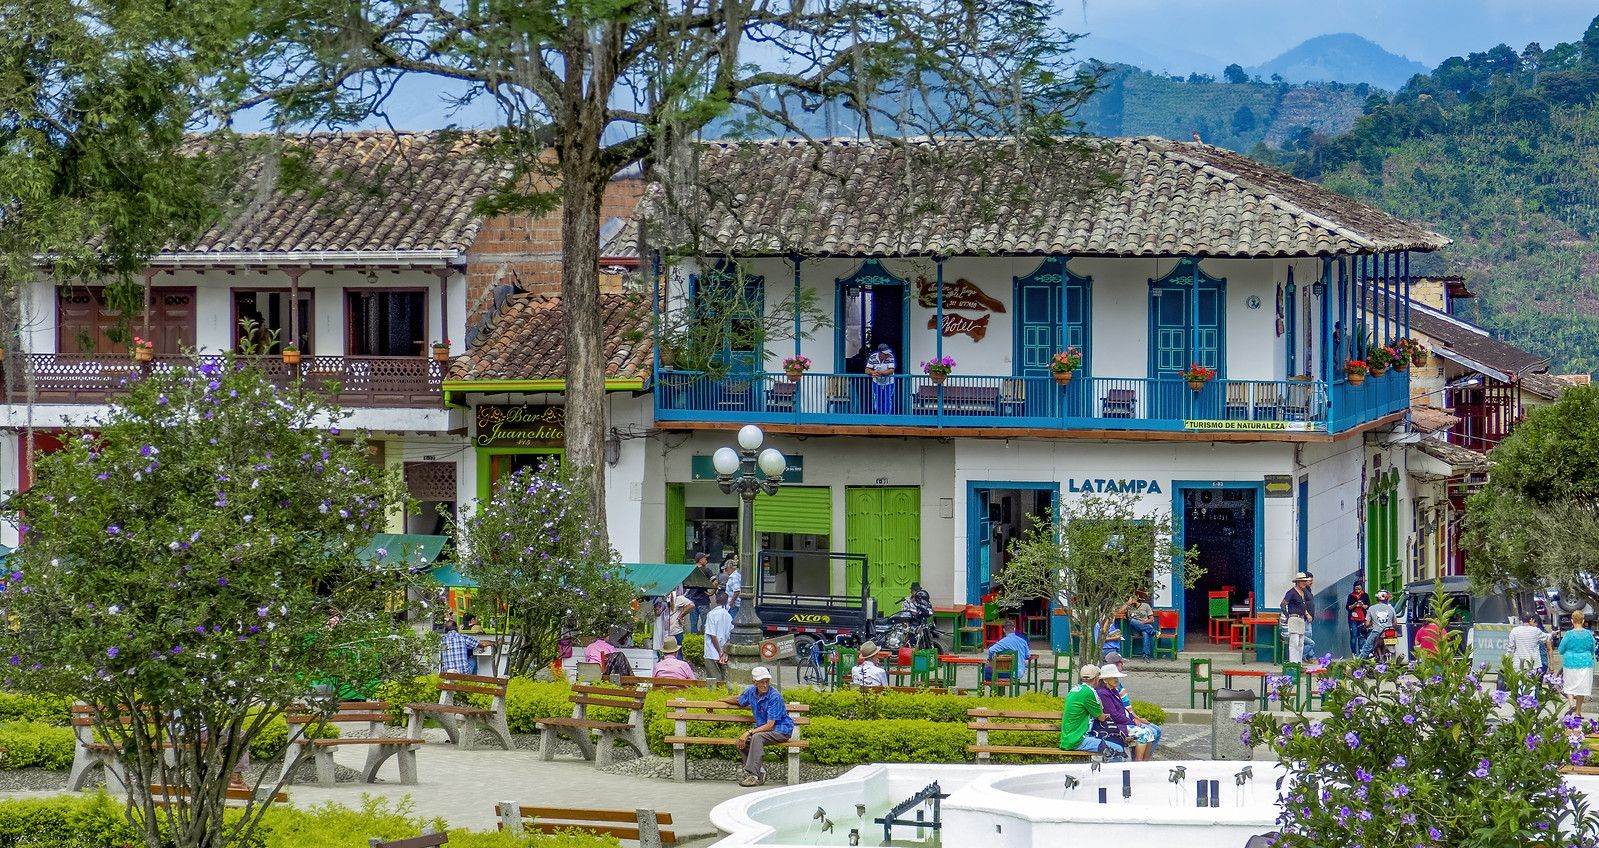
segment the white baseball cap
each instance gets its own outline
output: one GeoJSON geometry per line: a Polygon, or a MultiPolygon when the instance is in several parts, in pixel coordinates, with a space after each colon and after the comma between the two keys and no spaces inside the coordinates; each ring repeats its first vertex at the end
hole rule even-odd
{"type": "Polygon", "coordinates": [[[768,668],[761,666],[753,668],[752,675],[752,680],[756,681],[772,679],[772,675],[768,668]]]}

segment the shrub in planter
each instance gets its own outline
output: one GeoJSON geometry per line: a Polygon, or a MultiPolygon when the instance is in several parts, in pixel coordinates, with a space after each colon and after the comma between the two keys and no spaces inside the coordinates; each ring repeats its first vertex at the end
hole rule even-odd
{"type": "MultiPolygon", "coordinates": [[[[264,824],[269,829],[264,848],[351,848],[364,844],[372,837],[391,840],[418,835],[425,824],[449,832],[449,848],[603,848],[616,845],[615,841],[604,837],[577,833],[556,835],[526,834],[519,836],[493,831],[475,831],[449,827],[443,819],[426,820],[416,815],[413,802],[408,798],[395,802],[380,797],[364,796],[359,806],[353,808],[330,802],[307,809],[278,806],[267,812],[264,824]]],[[[496,802],[486,799],[481,802],[486,810],[496,802]]]]}
{"type": "MultiPolygon", "coordinates": [[[[0,844],[9,845],[67,846],[71,848],[117,848],[145,844],[145,837],[127,820],[126,804],[102,791],[86,795],[73,795],[44,798],[16,798],[0,801],[0,844]]],[[[246,841],[234,848],[268,848],[267,835],[259,829],[246,841]]],[[[166,821],[159,821],[162,845],[173,845],[166,821]]],[[[241,812],[230,809],[225,815],[225,827],[230,827],[241,812]]],[[[358,844],[352,840],[343,844],[358,844]]]]}
{"type": "Polygon", "coordinates": [[[5,748],[7,752],[0,764],[0,768],[8,769],[37,768],[60,770],[68,769],[72,762],[75,743],[73,731],[69,728],[31,721],[0,722],[0,748],[5,748]]]}
{"type": "Polygon", "coordinates": [[[972,758],[965,749],[975,741],[975,732],[967,729],[964,724],[906,719],[863,721],[818,716],[805,728],[802,738],[810,740],[809,754],[819,763],[831,765],[848,765],[873,762],[965,762],[972,758]]]}

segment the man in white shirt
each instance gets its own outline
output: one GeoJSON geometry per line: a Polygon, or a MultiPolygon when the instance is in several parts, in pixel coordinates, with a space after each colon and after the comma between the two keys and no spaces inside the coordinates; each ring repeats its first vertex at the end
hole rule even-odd
{"type": "Polygon", "coordinates": [[[704,641],[704,665],[707,679],[726,681],[727,646],[733,627],[731,614],[728,610],[728,594],[719,590],[714,597],[715,607],[706,615],[704,641]]]}
{"type": "Polygon", "coordinates": [[[883,687],[888,685],[888,676],[886,670],[875,662],[881,652],[879,647],[872,641],[867,641],[861,645],[858,657],[858,663],[852,671],[851,679],[854,686],[859,687],[883,687]]]}
{"type": "Polygon", "coordinates": [[[694,602],[688,597],[684,587],[680,586],[669,595],[667,600],[666,625],[666,635],[680,639],[683,635],[690,616],[694,610],[694,602]]]}
{"type": "Polygon", "coordinates": [[[731,612],[736,612],[741,601],[742,576],[738,566],[737,556],[729,558],[723,565],[723,576],[722,591],[727,593],[729,600],[728,607],[731,612]]]}
{"type": "Polygon", "coordinates": [[[1512,628],[1508,637],[1508,649],[1516,666],[1523,672],[1528,672],[1542,665],[1539,647],[1550,642],[1551,635],[1538,626],[1538,616],[1532,612],[1522,616],[1522,623],[1512,628]]]}
{"type": "Polygon", "coordinates": [[[1370,657],[1379,639],[1384,638],[1385,632],[1394,627],[1397,621],[1397,613],[1391,602],[1392,595],[1386,591],[1379,591],[1375,597],[1377,603],[1368,609],[1367,614],[1370,630],[1359,654],[1360,658],[1370,657]]]}
{"type": "Polygon", "coordinates": [[[875,414],[894,414],[894,374],[897,368],[897,360],[887,344],[879,344],[876,350],[867,356],[864,366],[864,372],[872,378],[873,405],[875,414]]]}

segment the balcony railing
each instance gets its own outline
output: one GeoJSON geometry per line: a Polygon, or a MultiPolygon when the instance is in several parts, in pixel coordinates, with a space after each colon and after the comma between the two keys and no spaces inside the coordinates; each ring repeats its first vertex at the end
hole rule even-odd
{"type": "MultiPolygon", "coordinates": [[[[260,367],[274,383],[285,387],[297,379],[319,388],[329,381],[339,384],[337,392],[329,397],[340,405],[355,407],[424,408],[443,406],[442,379],[446,364],[420,357],[304,356],[298,365],[285,364],[280,355],[236,357],[260,367]]],[[[141,375],[146,365],[122,356],[99,356],[91,354],[29,354],[4,358],[6,400],[11,404],[25,403],[29,395],[24,370],[31,367],[33,374],[33,398],[36,403],[98,404],[126,390],[126,382],[141,375]]],[[[154,373],[196,362],[195,358],[183,356],[158,356],[146,366],[154,373]]],[[[200,356],[198,361],[221,363],[222,356],[200,356]]]]}
{"type": "Polygon", "coordinates": [[[866,375],[805,373],[796,383],[782,374],[758,373],[736,374],[718,379],[701,373],[663,370],[658,373],[655,392],[657,420],[850,425],[902,425],[950,428],[1012,428],[1146,430],[1276,430],[1338,432],[1404,408],[1408,402],[1408,380],[1402,373],[1367,379],[1363,386],[1353,387],[1344,382],[1213,380],[1196,391],[1183,379],[1077,377],[1063,387],[1050,377],[1021,377],[952,375],[940,386],[924,375],[900,375],[884,389],[866,375]]]}

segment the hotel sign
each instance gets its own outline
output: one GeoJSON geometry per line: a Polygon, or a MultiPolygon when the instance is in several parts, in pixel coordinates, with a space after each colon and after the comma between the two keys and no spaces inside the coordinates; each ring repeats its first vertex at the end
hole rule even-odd
{"type": "Polygon", "coordinates": [[[1246,431],[1263,432],[1273,431],[1278,432],[1325,432],[1325,425],[1318,422],[1286,421],[1218,420],[1184,420],[1184,430],[1246,431]]]}
{"type": "Polygon", "coordinates": [[[473,442],[476,447],[522,447],[537,448],[560,447],[564,445],[565,406],[503,405],[483,405],[476,408],[476,433],[473,442]]]}

